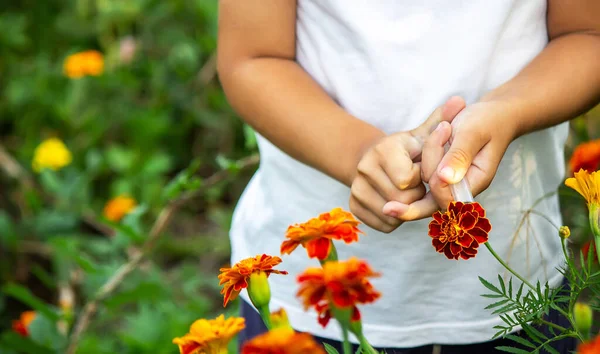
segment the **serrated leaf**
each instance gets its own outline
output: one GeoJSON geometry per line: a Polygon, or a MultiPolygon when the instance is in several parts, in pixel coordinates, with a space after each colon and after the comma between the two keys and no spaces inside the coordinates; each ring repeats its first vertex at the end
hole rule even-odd
{"type": "Polygon", "coordinates": [[[501,276],[499,274],[498,276],[499,284],[500,284],[502,292],[502,294],[506,294],[506,290],[504,282],[501,276]]]}
{"type": "Polygon", "coordinates": [[[522,328],[530,338],[531,339],[537,343],[542,344],[546,339],[547,341],[547,337],[532,326],[527,324],[522,324],[522,328]]]}
{"type": "Polygon", "coordinates": [[[510,299],[505,299],[491,304],[484,308],[487,310],[487,309],[491,309],[505,304],[506,303],[510,301],[510,299]]]}
{"type": "Polygon", "coordinates": [[[529,354],[530,352],[525,350],[513,347],[505,346],[499,346],[494,348],[497,349],[497,350],[515,354],[529,354]]]}
{"type": "Polygon", "coordinates": [[[499,294],[503,294],[499,289],[484,279],[480,276],[478,277],[480,281],[485,287],[494,292],[499,294]]]}
{"type": "Polygon", "coordinates": [[[505,337],[507,338],[514,341],[527,347],[533,348],[535,349],[536,347],[537,346],[526,339],[517,335],[509,334],[505,337]]]}
{"type": "Polygon", "coordinates": [[[517,303],[520,299],[522,294],[523,286],[524,288],[524,283],[521,283],[521,284],[517,292],[516,297],[516,298],[517,303]]]}
{"type": "Polygon", "coordinates": [[[510,278],[509,281],[508,293],[508,297],[512,299],[512,290],[513,292],[512,285],[512,278],[510,278]]]}
{"type": "Polygon", "coordinates": [[[323,343],[324,348],[327,353],[328,354],[339,354],[339,352],[332,346],[326,343],[323,343]]]}
{"type": "Polygon", "coordinates": [[[481,297],[490,298],[504,298],[505,296],[501,294],[484,294],[480,296],[483,296],[481,297]]]}
{"type": "Polygon", "coordinates": [[[514,310],[518,308],[518,304],[512,303],[495,310],[492,314],[493,315],[501,313],[506,313],[514,310]]]}
{"type": "Polygon", "coordinates": [[[547,344],[543,346],[543,350],[544,349],[551,354],[561,354],[561,353],[557,351],[557,350],[550,346],[550,344],[547,344]]]}
{"type": "Polygon", "coordinates": [[[32,294],[29,289],[17,284],[8,284],[2,288],[2,292],[9,296],[13,297],[37,311],[41,313],[53,321],[57,321],[60,317],[57,313],[50,308],[50,306],[32,294]]]}

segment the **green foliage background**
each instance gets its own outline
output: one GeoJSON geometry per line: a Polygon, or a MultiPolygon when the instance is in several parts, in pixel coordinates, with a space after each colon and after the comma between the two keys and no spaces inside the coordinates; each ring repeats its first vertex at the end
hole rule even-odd
{"type": "MultiPolygon", "coordinates": [[[[252,132],[240,122],[226,102],[215,74],[217,0],[20,0],[0,5],[0,145],[6,153],[0,159],[0,353],[59,353],[67,342],[53,324],[61,315],[57,308],[59,289],[66,286],[75,290],[75,312],[143,243],[160,210],[180,189],[197,187],[216,172],[226,170],[228,178],[222,178],[176,214],[150,256],[99,309],[98,315],[81,339],[78,353],[176,353],[172,338],[184,334],[196,318],[216,316],[223,311],[216,278],[217,269],[228,262],[229,246],[227,235],[232,209],[253,168],[239,171],[235,161],[257,153],[252,132]],[[36,174],[30,168],[35,146],[52,135],[63,139],[73,154],[74,162],[62,171],[36,174]],[[72,81],[63,75],[63,61],[68,55],[93,48],[105,54],[105,74],[72,81]],[[102,209],[108,200],[121,193],[131,194],[141,205],[118,225],[102,221],[102,209]],[[31,326],[31,338],[21,338],[10,330],[11,321],[30,308],[41,314],[31,326]],[[185,177],[179,173],[192,163],[196,168],[185,177]]],[[[582,200],[562,188],[567,224],[571,226],[577,243],[590,237],[582,200]]],[[[579,142],[600,137],[599,114],[593,112],[572,122],[573,132],[567,153],[579,142]]],[[[73,315],[62,318],[72,325],[73,315]]],[[[236,312],[235,305],[225,311],[236,312]]]]}

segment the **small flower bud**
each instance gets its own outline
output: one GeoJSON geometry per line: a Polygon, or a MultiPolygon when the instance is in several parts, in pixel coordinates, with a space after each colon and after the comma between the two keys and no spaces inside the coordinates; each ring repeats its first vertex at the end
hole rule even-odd
{"type": "Polygon", "coordinates": [[[257,271],[252,273],[249,280],[248,289],[248,294],[254,306],[258,309],[264,308],[269,304],[271,295],[268,281],[268,277],[267,273],[261,271],[257,271]]]}
{"type": "Polygon", "coordinates": [[[271,313],[270,317],[271,321],[271,329],[284,329],[293,330],[289,322],[287,314],[285,310],[285,309],[282,308],[277,311],[272,313],[271,313]]]}
{"type": "Polygon", "coordinates": [[[570,237],[571,231],[570,233],[570,228],[567,226],[561,226],[559,229],[559,234],[561,238],[566,239],[570,237]]]}
{"type": "Polygon", "coordinates": [[[592,310],[590,306],[584,303],[577,302],[575,305],[573,310],[575,322],[575,326],[577,330],[584,333],[588,333],[592,326],[593,318],[593,314],[592,310]]]}

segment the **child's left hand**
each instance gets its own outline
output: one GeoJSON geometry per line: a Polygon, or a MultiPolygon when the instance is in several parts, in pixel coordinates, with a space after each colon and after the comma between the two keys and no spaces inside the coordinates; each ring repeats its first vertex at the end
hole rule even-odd
{"type": "Polygon", "coordinates": [[[430,135],[425,141],[422,154],[422,180],[428,183],[432,194],[440,207],[445,209],[453,198],[448,184],[458,183],[465,176],[471,187],[471,192],[475,196],[485,190],[491,183],[503,156],[510,143],[516,138],[517,134],[513,122],[507,115],[508,110],[503,103],[496,101],[488,101],[473,104],[468,106],[459,113],[452,123],[442,122],[430,135]],[[450,148],[446,153],[444,147],[450,140],[450,148]]]}

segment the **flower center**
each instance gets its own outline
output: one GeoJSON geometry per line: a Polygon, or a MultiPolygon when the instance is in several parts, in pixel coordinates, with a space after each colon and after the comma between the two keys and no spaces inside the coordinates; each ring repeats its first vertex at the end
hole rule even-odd
{"type": "Polygon", "coordinates": [[[443,235],[438,238],[442,242],[455,242],[461,234],[462,231],[461,227],[455,222],[451,221],[443,225],[442,229],[443,235]]]}

